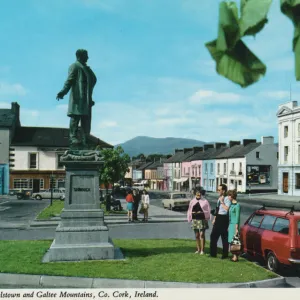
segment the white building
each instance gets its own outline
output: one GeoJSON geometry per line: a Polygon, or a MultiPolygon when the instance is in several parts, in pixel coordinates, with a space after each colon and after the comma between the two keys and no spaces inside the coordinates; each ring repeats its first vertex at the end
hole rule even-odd
{"type": "Polygon", "coordinates": [[[278,150],[278,145],[274,143],[274,137],[262,137],[260,142],[256,142],[256,140],[244,139],[242,144],[232,146],[216,158],[220,158],[216,160],[217,168],[217,180],[218,184],[223,183],[227,184],[228,189],[235,189],[239,192],[248,192],[250,188],[252,192],[277,191],[278,183],[278,178],[277,174],[278,170],[277,164],[278,150]]]}
{"type": "Polygon", "coordinates": [[[278,194],[300,195],[300,108],[298,105],[297,101],[291,101],[280,105],[277,113],[278,123],[278,135],[279,149],[278,172],[278,194]]]}

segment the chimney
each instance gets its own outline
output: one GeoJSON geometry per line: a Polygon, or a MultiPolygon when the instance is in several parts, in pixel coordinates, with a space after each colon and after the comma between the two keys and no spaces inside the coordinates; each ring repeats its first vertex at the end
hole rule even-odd
{"type": "Polygon", "coordinates": [[[16,116],[16,120],[17,126],[20,126],[20,105],[16,102],[12,102],[11,105],[11,109],[12,113],[16,116]]]}
{"type": "Polygon", "coordinates": [[[243,139],[243,146],[247,146],[247,145],[252,143],[256,143],[256,139],[243,139]]]}
{"type": "Polygon", "coordinates": [[[193,147],[193,151],[194,153],[203,152],[203,147],[193,147]]]}
{"type": "Polygon", "coordinates": [[[215,143],[215,149],[219,149],[223,147],[226,147],[228,145],[225,143],[215,143]]]}
{"type": "Polygon", "coordinates": [[[204,147],[204,151],[206,151],[210,148],[214,148],[214,145],[212,144],[206,144],[202,147],[204,147]]]}
{"type": "Polygon", "coordinates": [[[231,148],[236,145],[240,145],[242,143],[239,141],[229,141],[229,147],[231,148]]]}
{"type": "Polygon", "coordinates": [[[264,137],[265,136],[261,137],[261,143],[264,144],[274,144],[274,137],[272,136],[268,136],[264,137]]]}
{"type": "Polygon", "coordinates": [[[188,152],[192,151],[194,149],[190,148],[184,148],[183,151],[184,155],[185,154],[188,152]]]}

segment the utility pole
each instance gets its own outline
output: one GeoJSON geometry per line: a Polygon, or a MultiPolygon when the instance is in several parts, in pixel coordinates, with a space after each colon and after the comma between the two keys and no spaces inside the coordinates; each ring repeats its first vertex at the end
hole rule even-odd
{"type": "Polygon", "coordinates": [[[52,207],[53,199],[53,192],[54,178],[53,171],[50,177],[50,183],[51,193],[50,204],[52,207]]]}

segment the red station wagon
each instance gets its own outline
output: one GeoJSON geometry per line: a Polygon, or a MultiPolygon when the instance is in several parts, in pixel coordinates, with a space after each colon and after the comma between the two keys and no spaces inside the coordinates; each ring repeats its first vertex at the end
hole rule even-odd
{"type": "Polygon", "coordinates": [[[300,210],[295,210],[294,207],[287,209],[287,207],[270,206],[264,205],[263,207],[252,214],[241,228],[240,235],[244,252],[254,256],[262,257],[266,262],[268,269],[274,272],[276,272],[280,266],[280,264],[293,266],[299,269],[300,265],[300,210]]]}

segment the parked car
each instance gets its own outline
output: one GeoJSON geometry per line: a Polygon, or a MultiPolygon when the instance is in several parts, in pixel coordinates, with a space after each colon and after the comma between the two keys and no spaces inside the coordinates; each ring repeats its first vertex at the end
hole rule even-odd
{"type": "Polygon", "coordinates": [[[17,198],[17,199],[21,200],[26,199],[30,199],[31,195],[31,191],[22,189],[16,192],[17,198]]]}
{"type": "Polygon", "coordinates": [[[132,189],[137,189],[141,191],[145,189],[145,185],[141,183],[135,183],[132,185],[132,189]]]}
{"type": "Polygon", "coordinates": [[[262,208],[257,210],[252,214],[241,228],[240,233],[241,240],[244,252],[263,259],[266,263],[268,269],[275,272],[283,265],[293,266],[299,270],[300,264],[300,210],[295,210],[294,207],[279,207],[264,205],[262,208]]]}
{"type": "MultiPolygon", "coordinates": [[[[32,196],[32,198],[37,199],[35,200],[50,199],[51,197],[51,189],[49,189],[47,190],[41,191],[37,193],[33,193],[32,196]]],[[[61,189],[53,189],[53,199],[57,199],[64,200],[65,198],[65,189],[59,188],[61,189]]]]}
{"type": "Polygon", "coordinates": [[[189,193],[177,192],[172,192],[165,195],[164,194],[164,199],[162,199],[162,203],[164,208],[168,208],[171,210],[175,209],[176,208],[188,208],[191,198],[189,193]]]}

